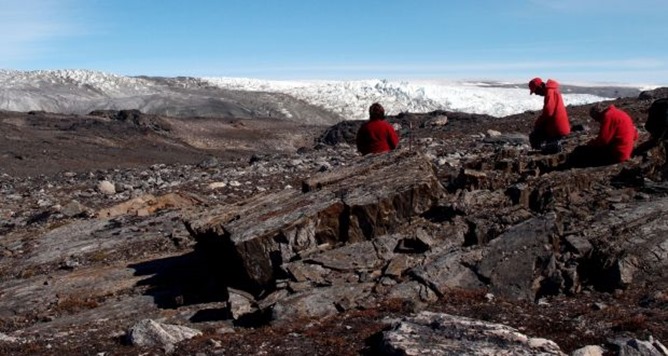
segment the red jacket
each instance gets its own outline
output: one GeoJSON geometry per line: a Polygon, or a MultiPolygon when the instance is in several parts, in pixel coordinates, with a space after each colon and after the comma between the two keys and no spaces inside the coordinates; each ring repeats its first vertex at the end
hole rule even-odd
{"type": "Polygon", "coordinates": [[[399,139],[392,125],[381,119],[371,119],[363,124],[358,131],[356,138],[356,143],[358,151],[364,155],[371,153],[377,153],[386,152],[396,148],[398,144],[399,139]]]}
{"type": "Polygon", "coordinates": [[[638,137],[638,133],[631,118],[628,114],[612,105],[610,105],[603,114],[603,116],[600,120],[600,130],[597,138],[589,142],[588,145],[602,147],[607,146],[611,148],[615,161],[619,163],[628,160],[631,156],[634,146],[634,144],[638,137]]]}
{"type": "Polygon", "coordinates": [[[548,138],[559,138],[570,134],[570,125],[568,117],[559,88],[558,82],[548,79],[546,83],[546,90],[543,109],[541,114],[535,122],[534,129],[545,133],[548,138]]]}

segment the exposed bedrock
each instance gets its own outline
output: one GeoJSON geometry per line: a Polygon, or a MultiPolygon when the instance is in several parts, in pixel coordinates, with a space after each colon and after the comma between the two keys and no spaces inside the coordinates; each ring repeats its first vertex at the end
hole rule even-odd
{"type": "Polygon", "coordinates": [[[256,311],[271,311],[273,319],[288,320],[303,316],[322,316],[353,308],[362,308],[380,299],[399,298],[419,303],[432,301],[454,289],[485,290],[503,298],[534,301],[548,295],[579,293],[586,285],[605,290],[628,287],[634,281],[657,280],[665,268],[668,252],[665,232],[668,226],[661,217],[668,207],[668,199],[649,201],[637,198],[634,174],[654,171],[652,161],[638,159],[616,166],[561,170],[562,157],[523,157],[508,172],[497,163],[514,155],[511,149],[488,158],[492,161],[463,169],[448,183],[448,177],[439,180],[430,161],[420,153],[406,151],[363,157],[340,169],[314,175],[304,180],[300,189],[287,189],[274,193],[262,195],[231,205],[198,208],[185,214],[184,223],[197,242],[196,249],[221,284],[248,291],[255,297],[256,311]]]}
{"type": "Polygon", "coordinates": [[[198,243],[198,249],[205,251],[209,261],[217,261],[219,271],[227,271],[230,284],[240,283],[255,294],[274,287],[276,278],[282,278],[279,267],[284,263],[300,259],[320,249],[329,249],[348,243],[365,241],[392,232],[404,222],[432,208],[445,192],[435,175],[431,163],[420,154],[402,151],[390,154],[365,157],[354,162],[352,166],[332,174],[326,173],[315,176],[305,181],[303,191],[287,189],[280,192],[256,197],[238,204],[195,212],[185,218],[185,224],[198,243]]]}

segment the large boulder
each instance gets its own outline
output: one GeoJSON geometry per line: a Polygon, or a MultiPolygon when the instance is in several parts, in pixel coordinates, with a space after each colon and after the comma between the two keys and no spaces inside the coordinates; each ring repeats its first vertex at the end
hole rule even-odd
{"type": "Polygon", "coordinates": [[[556,272],[549,262],[554,253],[552,246],[558,232],[554,213],[549,215],[532,219],[515,226],[492,241],[485,248],[482,260],[477,264],[478,273],[482,279],[488,281],[490,291],[495,294],[506,298],[533,301],[539,294],[544,278],[556,272]]]}
{"type": "Polygon", "coordinates": [[[628,287],[632,283],[639,279],[647,281],[662,279],[668,264],[668,222],[665,217],[668,206],[668,197],[655,201],[633,204],[617,210],[612,210],[599,214],[594,221],[582,231],[580,235],[588,238],[593,247],[591,266],[586,277],[596,282],[600,288],[609,290],[628,287]]]}

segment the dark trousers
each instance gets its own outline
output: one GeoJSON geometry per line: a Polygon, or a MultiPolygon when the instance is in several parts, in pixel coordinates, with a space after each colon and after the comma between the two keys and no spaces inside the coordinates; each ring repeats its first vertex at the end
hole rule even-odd
{"type": "Polygon", "coordinates": [[[618,163],[609,147],[602,147],[583,145],[575,148],[568,156],[567,163],[570,167],[577,167],[581,168],[586,167],[593,167],[609,165],[618,163]]]}

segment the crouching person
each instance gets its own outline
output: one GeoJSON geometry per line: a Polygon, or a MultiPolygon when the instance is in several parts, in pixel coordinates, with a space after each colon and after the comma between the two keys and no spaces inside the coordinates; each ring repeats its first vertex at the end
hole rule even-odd
{"type": "MultiPolygon", "coordinates": [[[[533,149],[541,149],[551,151],[552,146],[557,146],[560,139],[570,135],[570,124],[568,116],[559,87],[559,83],[549,78],[546,83],[541,80],[543,79],[536,77],[529,82],[530,95],[535,94],[544,97],[543,108],[539,117],[535,120],[534,127],[529,136],[530,144],[533,149]]],[[[552,154],[557,152],[548,152],[552,154]]]]}
{"type": "Polygon", "coordinates": [[[623,162],[627,160],[631,157],[634,147],[635,142],[638,138],[638,133],[630,116],[625,112],[613,105],[601,103],[596,103],[590,110],[589,114],[591,118],[600,124],[598,136],[583,146],[576,147],[573,152],[569,155],[569,165],[575,167],[585,167],[609,165],[623,162]]]}
{"type": "Polygon", "coordinates": [[[392,125],[385,121],[385,112],[383,107],[378,103],[373,103],[369,109],[369,121],[365,122],[360,128],[357,133],[356,140],[356,145],[358,150],[363,156],[371,153],[381,153],[396,149],[398,147],[399,139],[397,134],[392,125]]]}

